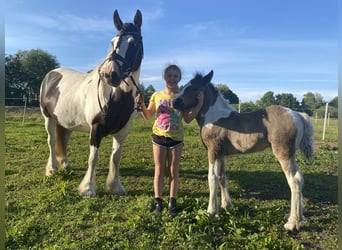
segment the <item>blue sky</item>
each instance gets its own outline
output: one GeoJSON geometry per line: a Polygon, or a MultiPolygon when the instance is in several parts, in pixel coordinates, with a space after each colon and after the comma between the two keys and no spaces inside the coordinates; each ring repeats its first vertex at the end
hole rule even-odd
{"type": "Polygon", "coordinates": [[[208,73],[212,68],[214,72],[213,84],[226,84],[243,102],[259,100],[265,92],[272,91],[276,94],[283,93],[293,93],[300,102],[304,93],[310,92],[320,93],[326,102],[337,96],[338,56],[337,30],[338,26],[337,0],[215,0],[208,1],[194,0],[135,0],[100,0],[96,1],[70,0],[49,1],[45,0],[13,0],[5,2],[5,54],[13,54],[20,50],[43,49],[56,57],[61,66],[86,71],[92,69],[104,59],[112,38],[116,33],[112,19],[113,11],[117,8],[123,21],[132,22],[136,9],[141,9],[143,17],[142,31],[145,55],[142,64],[140,81],[146,87],[151,84],[159,91],[165,87],[162,77],[163,68],[170,63],[175,63],[181,66],[183,73],[183,78],[180,84],[184,84],[191,79],[195,72],[208,73]]]}

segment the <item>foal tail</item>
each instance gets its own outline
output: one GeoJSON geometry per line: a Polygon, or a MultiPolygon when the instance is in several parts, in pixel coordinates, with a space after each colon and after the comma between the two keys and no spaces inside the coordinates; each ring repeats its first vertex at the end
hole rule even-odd
{"type": "Polygon", "coordinates": [[[314,151],[313,144],[313,127],[309,116],[305,113],[298,113],[302,119],[301,119],[303,122],[303,135],[301,139],[300,144],[299,146],[300,150],[304,156],[305,159],[309,161],[312,160],[314,151]]]}

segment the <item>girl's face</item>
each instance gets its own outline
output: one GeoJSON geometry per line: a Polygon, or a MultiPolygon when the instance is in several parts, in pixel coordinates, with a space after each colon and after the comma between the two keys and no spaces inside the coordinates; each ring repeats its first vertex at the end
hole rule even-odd
{"type": "Polygon", "coordinates": [[[173,85],[177,85],[180,80],[180,72],[178,70],[170,69],[168,70],[167,70],[164,76],[164,78],[167,84],[173,85]]]}

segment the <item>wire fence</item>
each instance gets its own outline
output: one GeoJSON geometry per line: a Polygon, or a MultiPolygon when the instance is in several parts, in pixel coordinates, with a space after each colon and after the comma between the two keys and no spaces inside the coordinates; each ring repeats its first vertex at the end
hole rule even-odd
{"type": "MultiPolygon", "coordinates": [[[[26,123],[25,122],[25,116],[28,114],[36,113],[40,112],[40,108],[37,106],[29,106],[27,100],[27,98],[5,98],[5,102],[7,100],[16,100],[16,103],[19,103],[18,100],[22,100],[23,102],[22,106],[18,105],[12,106],[8,106],[10,105],[5,106],[5,114],[9,112],[22,113],[22,124],[26,123]]],[[[30,100],[37,101],[38,101],[38,99],[32,99],[30,100]]]]}
{"type": "MultiPolygon", "coordinates": [[[[29,106],[27,100],[27,98],[23,97],[25,98],[5,98],[5,102],[7,100],[22,100],[24,105],[20,106],[5,106],[5,113],[9,112],[22,113],[22,124],[26,123],[25,122],[25,117],[27,114],[38,113],[40,112],[40,108],[36,106],[29,106]]],[[[323,118],[324,122],[322,134],[322,140],[325,140],[325,136],[327,127],[330,125],[330,114],[329,110],[328,103],[326,103],[324,119],[323,118]]],[[[318,117],[317,112],[316,112],[314,120],[315,124],[319,120],[320,120],[318,117]]],[[[30,99],[30,101],[38,101],[38,99],[30,99]]]]}

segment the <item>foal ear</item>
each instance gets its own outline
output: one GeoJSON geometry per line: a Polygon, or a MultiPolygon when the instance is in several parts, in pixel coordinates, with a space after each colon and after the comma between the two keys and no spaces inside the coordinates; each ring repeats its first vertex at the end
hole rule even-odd
{"type": "Polygon", "coordinates": [[[115,10],[113,15],[113,19],[115,27],[118,29],[116,30],[121,30],[123,25],[123,23],[119,16],[118,12],[119,11],[115,10]]]}
{"type": "Polygon", "coordinates": [[[213,75],[213,70],[211,70],[207,75],[203,77],[204,83],[206,84],[211,82],[213,75]]]}
{"type": "Polygon", "coordinates": [[[136,12],[134,19],[134,24],[139,28],[141,27],[142,23],[142,15],[140,10],[138,9],[136,12]]]}

